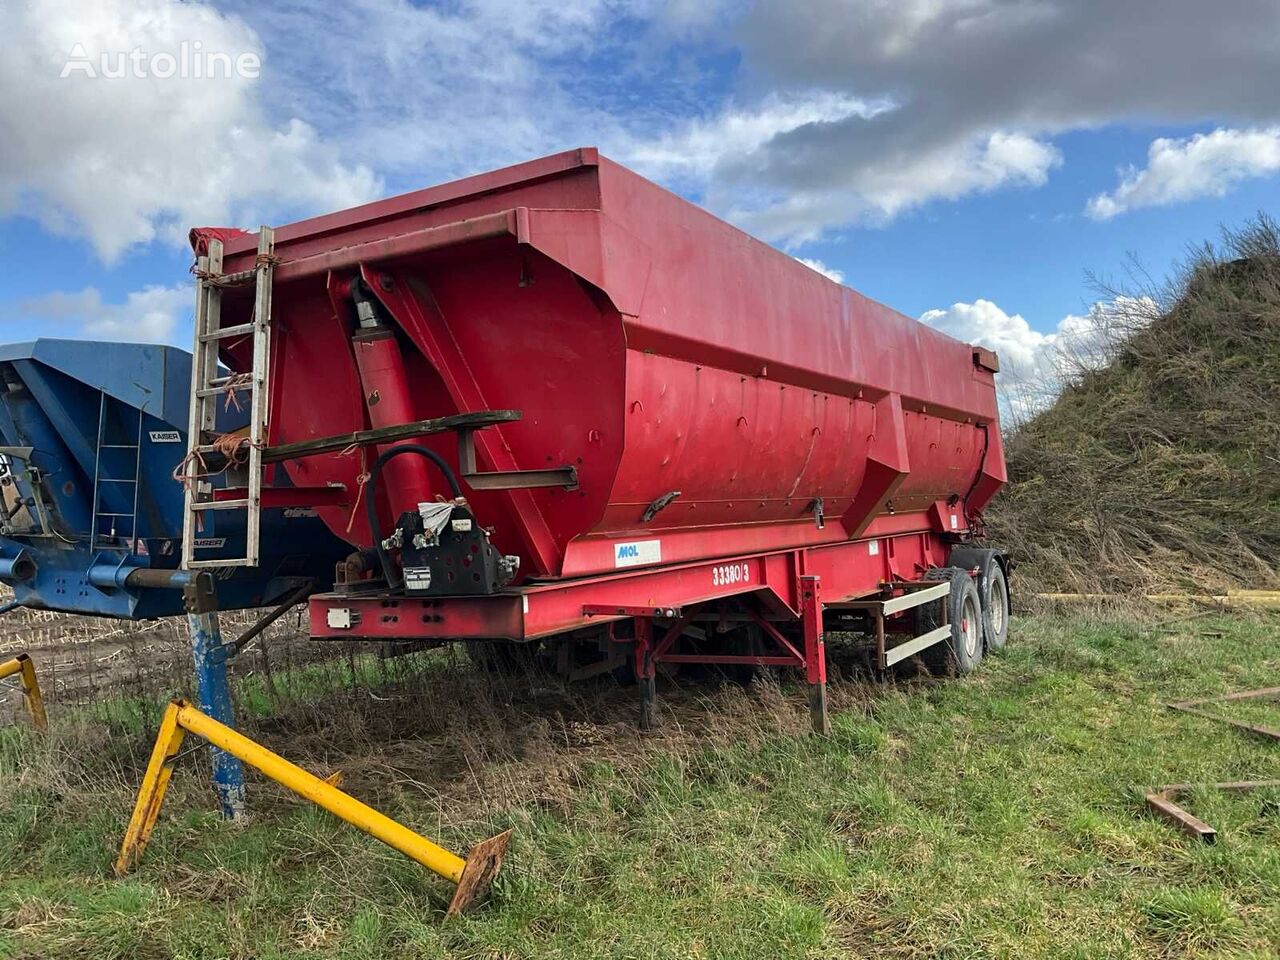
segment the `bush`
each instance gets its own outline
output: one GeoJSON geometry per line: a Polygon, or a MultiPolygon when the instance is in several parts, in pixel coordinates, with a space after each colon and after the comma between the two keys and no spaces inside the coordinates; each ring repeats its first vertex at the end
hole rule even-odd
{"type": "Polygon", "coordinates": [[[1148,322],[1121,328],[1101,369],[1079,366],[1054,404],[1013,429],[1005,439],[1010,484],[993,504],[987,518],[990,537],[1013,550],[1023,563],[1021,573],[1034,590],[1108,592],[1176,590],[1217,591],[1240,586],[1277,587],[1280,552],[1280,228],[1262,214],[1239,231],[1225,231],[1221,248],[1197,249],[1179,277],[1157,301],[1165,306],[1148,322]]]}

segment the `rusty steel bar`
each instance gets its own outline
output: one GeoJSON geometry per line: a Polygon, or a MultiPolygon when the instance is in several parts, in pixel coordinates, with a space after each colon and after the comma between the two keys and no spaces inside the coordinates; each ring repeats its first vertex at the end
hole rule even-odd
{"type": "Polygon", "coordinates": [[[1258,724],[1252,724],[1217,714],[1201,709],[1202,704],[1236,702],[1254,699],[1268,699],[1280,697],[1280,687],[1270,687],[1232,693],[1213,697],[1173,702],[1165,705],[1170,709],[1214,720],[1265,738],[1280,741],[1280,730],[1258,724]]]}
{"type": "MultiPolygon", "coordinates": [[[[1194,789],[1197,785],[1184,783],[1167,785],[1145,793],[1145,801],[1153,810],[1193,837],[1210,844],[1216,841],[1216,830],[1175,803],[1174,799],[1194,789]]],[[[1246,792],[1258,789],[1280,787],[1280,779],[1252,781],[1234,781],[1210,783],[1202,786],[1227,792],[1246,792]]]]}
{"type": "Polygon", "coordinates": [[[1145,795],[1146,803],[1156,812],[1191,836],[1204,842],[1211,844],[1215,842],[1217,834],[1215,829],[1174,803],[1164,791],[1152,791],[1145,795]]]}
{"type": "Polygon", "coordinates": [[[240,654],[245,647],[277,620],[290,610],[307,599],[320,585],[312,579],[299,586],[282,600],[278,605],[252,625],[231,644],[234,656],[240,654]]]}

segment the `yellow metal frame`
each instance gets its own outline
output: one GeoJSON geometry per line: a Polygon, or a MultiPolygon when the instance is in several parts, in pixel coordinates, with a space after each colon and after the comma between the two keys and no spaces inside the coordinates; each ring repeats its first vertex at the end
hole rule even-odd
{"type": "Polygon", "coordinates": [[[115,866],[117,876],[128,872],[140,859],[156,823],[175,761],[187,731],[194,734],[252,766],[277,782],[397,850],[457,885],[448,912],[451,916],[463,910],[489,887],[503,860],[510,838],[510,830],[476,845],[465,860],[336,788],[336,774],[325,780],[310,773],[215,720],[178,698],[167,706],[155,744],[115,866]]]}
{"type": "Polygon", "coordinates": [[[40,688],[35,672],[34,661],[26,653],[0,663],[0,680],[18,674],[20,677],[26,705],[34,726],[41,730],[47,729],[47,717],[40,688]]]}

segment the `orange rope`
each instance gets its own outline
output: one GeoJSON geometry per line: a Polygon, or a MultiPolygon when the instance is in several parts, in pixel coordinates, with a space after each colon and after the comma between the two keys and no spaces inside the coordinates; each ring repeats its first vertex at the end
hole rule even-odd
{"type": "MultiPolygon", "coordinates": [[[[225,274],[200,269],[196,260],[190,265],[189,272],[200,280],[213,286],[226,287],[235,285],[227,282],[225,274]]],[[[273,254],[266,254],[258,253],[255,258],[255,268],[266,266],[275,266],[282,262],[280,258],[273,254]]]]}
{"type": "Polygon", "coordinates": [[[248,437],[232,433],[219,435],[212,444],[220,454],[224,456],[227,462],[223,469],[224,471],[230,467],[243,465],[248,462],[249,454],[252,444],[248,437]]]}
{"type": "Polygon", "coordinates": [[[356,444],[352,444],[337,454],[338,457],[345,457],[359,449],[361,473],[357,477],[357,493],[346,528],[346,532],[350,533],[355,522],[365,489],[370,477],[367,467],[365,448],[356,444]]]}
{"type": "Polygon", "coordinates": [[[237,412],[243,409],[237,397],[238,392],[251,387],[253,382],[253,375],[248,373],[241,373],[231,377],[224,386],[223,390],[225,398],[224,411],[229,411],[233,404],[237,412]]]}
{"type": "Polygon", "coordinates": [[[172,473],[173,479],[188,488],[193,480],[208,479],[225,473],[227,469],[240,466],[248,462],[249,452],[253,445],[248,437],[232,433],[217,435],[211,444],[225,460],[224,467],[211,473],[202,454],[197,450],[193,450],[177,464],[172,473]],[[193,474],[189,469],[192,463],[197,464],[197,469],[193,474]]]}
{"type": "Polygon", "coordinates": [[[190,273],[205,283],[211,286],[224,287],[232,286],[226,282],[223,274],[216,274],[206,270],[201,270],[193,265],[190,269],[190,273]]]}
{"type": "Polygon", "coordinates": [[[192,450],[175,467],[172,473],[173,479],[187,489],[191,486],[192,481],[206,475],[204,472],[207,467],[199,451],[192,450]],[[188,469],[193,462],[199,465],[197,471],[193,474],[188,469]]]}

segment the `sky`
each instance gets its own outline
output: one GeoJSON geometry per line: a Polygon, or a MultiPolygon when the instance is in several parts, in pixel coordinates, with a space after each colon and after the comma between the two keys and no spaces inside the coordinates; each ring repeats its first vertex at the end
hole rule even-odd
{"type": "Polygon", "coordinates": [[[874,299],[999,353],[1007,367],[1036,371],[1043,357],[1114,309],[1092,278],[1124,282],[1132,256],[1157,278],[1219,229],[1280,206],[1280,4],[1274,0],[681,0],[353,0],[0,0],[0,341],[52,336],[159,341],[190,347],[189,226],[279,224],[569,148],[589,144],[874,299]]]}

